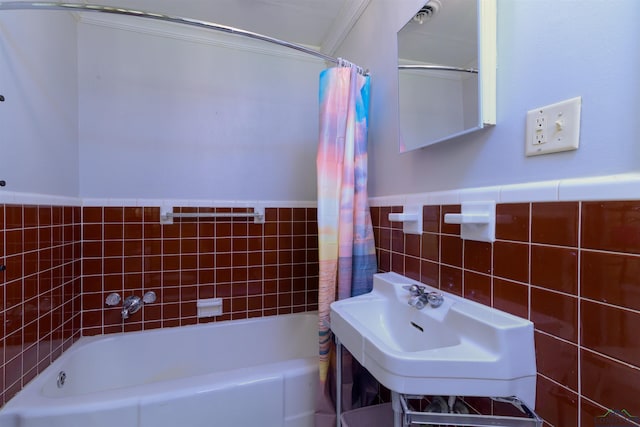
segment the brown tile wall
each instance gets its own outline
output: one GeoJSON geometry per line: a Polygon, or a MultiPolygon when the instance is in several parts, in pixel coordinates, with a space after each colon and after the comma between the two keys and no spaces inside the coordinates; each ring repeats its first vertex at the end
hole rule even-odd
{"type": "MultiPolygon", "coordinates": [[[[0,403],[4,403],[63,352],[84,331],[86,335],[199,323],[195,303],[198,298],[223,297],[224,315],[210,320],[235,319],[317,309],[317,228],[315,208],[267,208],[265,224],[257,225],[250,219],[182,219],[171,225],[159,225],[159,208],[99,207],[76,207],[0,205],[0,265],[6,265],[0,285],[0,323],[2,342],[0,357],[0,403]],[[122,324],[118,308],[104,308],[104,299],[111,291],[126,295],[154,290],[160,298],[122,324]]],[[[594,418],[610,409],[640,414],[640,339],[636,336],[640,326],[640,202],[574,202],[502,204],[497,206],[496,242],[492,244],[460,240],[458,225],[443,224],[444,213],[461,211],[459,206],[425,206],[423,235],[404,235],[399,224],[387,221],[388,213],[401,211],[401,207],[375,207],[372,211],[380,271],[395,271],[434,286],[529,319],[535,323],[538,376],[538,402],[536,410],[551,425],[595,426],[594,418]]],[[[183,208],[183,211],[212,211],[204,208],[183,208]]]]}
{"type": "MultiPolygon", "coordinates": [[[[640,416],[640,270],[640,201],[619,202],[571,202],[499,204],[497,208],[496,240],[494,244],[460,240],[460,225],[443,224],[444,213],[460,213],[460,205],[425,206],[423,210],[424,232],[420,235],[403,234],[400,223],[389,223],[387,214],[403,210],[396,206],[371,208],[380,270],[397,272],[425,283],[529,319],[534,322],[538,374],[536,411],[549,425],[593,427],[612,420],[595,419],[610,410],[626,410],[635,417],[640,416]]],[[[624,419],[618,425],[634,425],[630,420],[624,419]]]]}
{"type": "MultiPolygon", "coordinates": [[[[316,208],[266,208],[264,224],[254,224],[253,218],[215,219],[176,219],[174,224],[162,225],[159,219],[159,208],[111,207],[83,207],[83,294],[83,335],[89,335],[187,325],[198,323],[317,310],[318,268],[316,208]],[[105,307],[105,297],[115,291],[123,297],[135,294],[139,296],[153,290],[158,296],[157,302],[145,306],[123,323],[119,307],[105,307]],[[212,318],[197,318],[197,298],[223,298],[223,315],[212,318]]],[[[180,208],[182,212],[245,212],[245,208],[180,208]]]]}
{"type": "MultiPolygon", "coordinates": [[[[82,335],[88,335],[186,325],[205,322],[317,310],[318,269],[316,209],[298,208],[267,208],[265,224],[254,224],[252,219],[177,219],[173,225],[160,225],[158,208],[108,207],[76,207],[0,205],[0,265],[6,265],[6,271],[0,273],[0,407],[82,335]],[[125,296],[133,294],[141,295],[148,290],[156,291],[158,302],[146,306],[123,323],[119,307],[105,307],[105,297],[112,292],[125,296]],[[197,319],[196,299],[213,297],[223,298],[223,316],[205,319],[197,319]]],[[[241,212],[245,209],[217,208],[180,208],[185,212],[241,212]]]]}
{"type": "Polygon", "coordinates": [[[0,406],[12,397],[29,381],[42,371],[80,336],[81,321],[80,236],[80,207],[12,205],[0,205],[0,265],[7,267],[0,275],[0,406]]]}

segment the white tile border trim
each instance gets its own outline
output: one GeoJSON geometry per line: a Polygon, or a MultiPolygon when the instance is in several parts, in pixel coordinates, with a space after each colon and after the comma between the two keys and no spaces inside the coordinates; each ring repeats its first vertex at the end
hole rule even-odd
{"type": "Polygon", "coordinates": [[[0,203],[5,204],[32,205],[70,206],[81,206],[81,199],[73,197],[50,195],[34,193],[27,193],[15,192],[0,190],[0,203]]]}
{"type": "Polygon", "coordinates": [[[625,175],[615,175],[582,179],[571,179],[560,182],[559,189],[559,200],[640,200],[640,174],[627,174],[625,175]]]}
{"type": "MultiPolygon", "coordinates": [[[[511,203],[573,201],[640,200],[640,173],[625,174],[525,183],[431,192],[394,195],[390,196],[370,197],[369,202],[370,206],[402,206],[408,204],[437,205],[458,204],[468,201],[492,200],[498,203],[511,203]]],[[[8,204],[68,206],[89,206],[160,207],[164,206],[179,207],[183,206],[194,207],[251,207],[274,208],[316,208],[317,201],[221,200],[191,199],[86,198],[15,192],[0,190],[0,203],[8,204]]]]}
{"type": "Polygon", "coordinates": [[[199,199],[125,199],[103,198],[86,198],[82,200],[82,206],[96,206],[94,207],[107,206],[142,207],[232,207],[230,208],[239,207],[282,208],[315,208],[317,204],[316,201],[278,201],[256,200],[221,200],[199,199]]]}
{"type": "Polygon", "coordinates": [[[181,199],[145,199],[123,198],[84,198],[49,195],[33,193],[25,193],[5,191],[0,190],[0,204],[42,205],[67,206],[110,207],[212,207],[250,207],[273,208],[314,208],[318,205],[316,201],[296,201],[240,200],[181,199]]]}
{"type": "Polygon", "coordinates": [[[566,201],[575,201],[640,200],[640,173],[630,173],[625,174],[526,183],[432,192],[375,197],[369,199],[370,206],[376,207],[387,206],[401,206],[409,202],[427,205],[459,204],[466,201],[492,200],[498,203],[516,203],[566,201]]]}

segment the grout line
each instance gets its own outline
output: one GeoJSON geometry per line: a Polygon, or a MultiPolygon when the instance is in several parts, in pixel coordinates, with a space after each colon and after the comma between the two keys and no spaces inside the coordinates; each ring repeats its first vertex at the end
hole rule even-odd
{"type": "MultiPolygon", "coordinates": [[[[555,380],[539,372],[536,374],[548,381],[551,382],[556,385],[571,393],[576,395],[579,396],[579,393],[575,391],[563,384],[562,384],[555,380]]],[[[577,409],[579,413],[579,407],[575,408],[577,409]]]]}
{"type": "MultiPolygon", "coordinates": [[[[590,404],[594,406],[596,406],[602,409],[604,415],[605,414],[612,408],[608,408],[601,404],[587,397],[581,395],[581,399],[588,402],[590,404]]],[[[640,423],[636,423],[636,422],[627,418],[621,417],[619,417],[616,413],[616,416],[618,416],[620,420],[624,420],[626,422],[623,424],[619,424],[620,427],[640,426],[640,423]]],[[[611,427],[615,427],[616,424],[611,423],[611,427]]]]}
{"type": "Polygon", "coordinates": [[[462,272],[461,275],[461,296],[464,297],[465,295],[465,267],[464,269],[465,263],[465,254],[466,240],[461,238],[460,237],[461,243],[461,252],[462,250],[461,259],[461,267],[460,267],[462,272]]]}
{"type": "Polygon", "coordinates": [[[579,294],[573,294],[562,291],[560,291],[555,289],[551,289],[543,286],[531,284],[527,284],[531,289],[535,289],[554,293],[560,295],[577,299],[579,298],[579,294]]]}
{"type": "Polygon", "coordinates": [[[578,344],[567,339],[562,337],[557,336],[553,334],[540,329],[534,328],[535,332],[558,340],[566,344],[569,344],[576,347],[578,350],[578,344]]]}
{"type": "Polygon", "coordinates": [[[613,304],[606,302],[585,297],[579,297],[579,300],[582,301],[591,303],[605,306],[609,308],[620,310],[627,312],[636,314],[640,314],[640,309],[634,309],[626,307],[613,304]]]}
{"type": "Polygon", "coordinates": [[[533,203],[528,203],[529,210],[528,233],[528,272],[527,295],[527,306],[528,318],[531,322],[532,314],[532,288],[531,284],[532,268],[532,252],[531,247],[532,243],[533,219],[533,203]]]}
{"type": "Polygon", "coordinates": [[[577,314],[577,342],[578,346],[577,369],[578,407],[578,425],[582,425],[581,420],[582,411],[580,409],[582,406],[582,365],[581,361],[582,337],[582,314],[581,309],[582,305],[581,296],[581,263],[582,231],[582,202],[578,202],[577,244],[578,248],[577,253],[577,295],[578,299],[577,314]]]}
{"type": "Polygon", "coordinates": [[[636,371],[640,372],[640,368],[639,366],[635,366],[627,362],[621,360],[587,347],[580,347],[581,352],[582,351],[587,351],[591,353],[599,356],[606,359],[623,365],[636,371]]]}
{"type": "Polygon", "coordinates": [[[640,258],[640,253],[623,252],[610,250],[600,249],[584,248],[580,247],[581,251],[592,253],[597,253],[611,255],[616,255],[635,258],[640,258]]]}

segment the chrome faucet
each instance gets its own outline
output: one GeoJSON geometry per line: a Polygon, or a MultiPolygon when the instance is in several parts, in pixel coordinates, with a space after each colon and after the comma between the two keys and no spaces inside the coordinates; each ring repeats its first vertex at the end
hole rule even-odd
{"type": "Polygon", "coordinates": [[[132,295],[133,296],[129,296],[124,300],[121,312],[122,319],[127,319],[130,314],[134,314],[136,312],[142,307],[142,300],[140,297],[132,295]]]}
{"type": "Polygon", "coordinates": [[[444,301],[444,299],[441,293],[433,291],[429,292],[425,292],[426,287],[413,284],[402,287],[409,291],[411,297],[408,302],[409,305],[419,310],[423,309],[427,304],[434,308],[436,308],[442,305],[444,301]]]}
{"type": "MultiPolygon", "coordinates": [[[[142,306],[143,304],[155,302],[156,298],[155,292],[149,291],[141,298],[137,296],[133,295],[129,296],[125,299],[123,303],[121,312],[121,316],[123,320],[129,318],[129,315],[136,313],[142,306]]],[[[121,300],[120,295],[116,293],[112,293],[107,296],[106,301],[106,305],[113,306],[119,304],[121,300]]]]}

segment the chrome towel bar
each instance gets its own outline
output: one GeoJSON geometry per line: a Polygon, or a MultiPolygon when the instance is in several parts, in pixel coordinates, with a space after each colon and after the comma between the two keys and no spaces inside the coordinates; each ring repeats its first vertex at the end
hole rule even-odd
{"type": "Polygon", "coordinates": [[[161,208],[160,219],[161,224],[172,224],[174,219],[179,218],[249,218],[253,217],[256,224],[261,224],[265,223],[265,208],[254,207],[252,212],[180,212],[176,213],[172,212],[173,209],[165,211],[161,208]]]}

